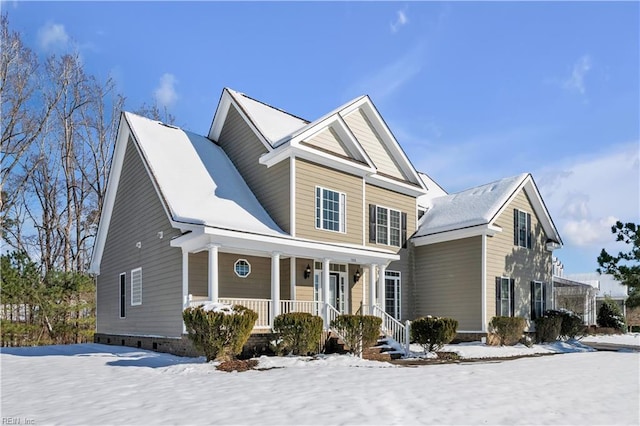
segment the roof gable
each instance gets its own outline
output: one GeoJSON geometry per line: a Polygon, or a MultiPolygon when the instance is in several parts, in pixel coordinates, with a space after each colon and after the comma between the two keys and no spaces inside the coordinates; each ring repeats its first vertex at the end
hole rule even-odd
{"type": "Polygon", "coordinates": [[[263,235],[287,236],[275,223],[255,197],[233,164],[221,148],[205,137],[171,126],[133,114],[125,112],[121,118],[111,170],[91,268],[98,271],[114,204],[121,172],[127,140],[131,135],[169,216],[174,227],[205,226],[263,235]]]}
{"type": "Polygon", "coordinates": [[[414,237],[425,237],[457,230],[482,226],[487,227],[493,227],[495,221],[521,191],[525,192],[547,236],[554,241],[561,243],[562,241],[534,182],[531,174],[521,174],[476,187],[457,193],[431,199],[432,206],[422,218],[414,237]]]}

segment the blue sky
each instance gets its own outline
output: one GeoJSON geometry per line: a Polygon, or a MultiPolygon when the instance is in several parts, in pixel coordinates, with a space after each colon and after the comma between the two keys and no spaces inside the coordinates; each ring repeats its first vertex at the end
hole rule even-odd
{"type": "Polygon", "coordinates": [[[531,172],[566,245],[556,253],[569,273],[594,271],[601,247],[616,250],[609,228],[615,220],[640,222],[640,33],[639,2],[470,2],[282,3],[158,2],[1,2],[13,29],[21,32],[26,43],[41,55],[78,50],[88,71],[100,77],[114,76],[130,111],[155,99],[176,116],[176,124],[204,135],[208,131],[222,88],[227,86],[312,121],[356,96],[368,93],[417,169],[429,174],[450,193],[523,172],[531,172]]]}

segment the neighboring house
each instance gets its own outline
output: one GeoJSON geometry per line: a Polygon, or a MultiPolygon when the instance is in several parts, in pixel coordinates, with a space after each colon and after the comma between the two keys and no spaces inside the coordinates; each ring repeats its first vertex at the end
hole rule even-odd
{"type": "Polygon", "coordinates": [[[566,278],[586,284],[595,289],[595,299],[594,304],[596,312],[599,310],[605,298],[609,298],[616,302],[622,312],[626,315],[626,311],[625,302],[628,297],[628,287],[624,285],[610,274],[600,274],[595,271],[590,273],[584,273],[568,274],[566,278]]]}
{"type": "Polygon", "coordinates": [[[596,298],[598,292],[598,288],[588,283],[579,281],[565,276],[563,265],[556,257],[553,261],[554,309],[565,309],[573,312],[582,318],[585,325],[592,325],[596,324],[597,313],[596,298]]]}
{"type": "Polygon", "coordinates": [[[283,312],[304,311],[323,316],[326,327],[339,313],[371,313],[383,317],[383,330],[401,342],[406,334],[402,321],[424,315],[448,315],[460,320],[460,332],[486,333],[488,321],[496,314],[529,316],[540,312],[548,302],[552,251],[561,241],[530,174],[525,174],[450,196],[426,175],[417,172],[368,97],[359,97],[311,123],[230,89],[224,89],[207,137],[129,113],[122,113],[105,200],[95,245],[92,271],[97,274],[97,340],[177,351],[170,340],[183,340],[182,309],[211,300],[245,305],[259,312],[255,331],[269,331],[275,316],[283,312]]]}

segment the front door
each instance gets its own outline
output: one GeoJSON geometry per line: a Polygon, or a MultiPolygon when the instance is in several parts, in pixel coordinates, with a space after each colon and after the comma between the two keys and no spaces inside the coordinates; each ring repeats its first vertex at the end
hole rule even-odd
{"type": "MultiPolygon", "coordinates": [[[[337,310],[341,313],[347,313],[346,279],[346,272],[330,272],[329,277],[329,284],[328,288],[329,292],[329,303],[337,310]]],[[[314,275],[314,297],[316,301],[323,301],[322,286],[322,270],[316,269],[314,275]]],[[[319,266],[316,262],[316,268],[319,266]]]]}

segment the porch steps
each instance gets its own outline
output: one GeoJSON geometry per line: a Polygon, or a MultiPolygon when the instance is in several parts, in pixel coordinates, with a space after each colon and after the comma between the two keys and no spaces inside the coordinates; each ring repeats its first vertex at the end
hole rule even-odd
{"type": "Polygon", "coordinates": [[[340,338],[333,333],[329,333],[328,337],[326,338],[325,345],[325,354],[344,354],[348,352],[345,342],[340,338]]]}
{"type": "Polygon", "coordinates": [[[363,357],[364,359],[380,361],[389,361],[401,358],[402,354],[396,351],[393,347],[388,344],[387,338],[382,336],[378,340],[377,345],[363,350],[363,357]]]}

